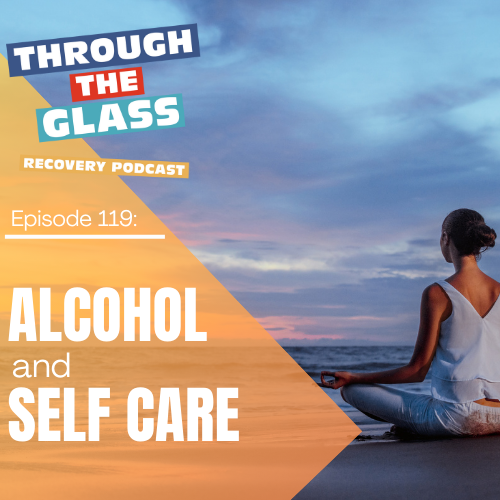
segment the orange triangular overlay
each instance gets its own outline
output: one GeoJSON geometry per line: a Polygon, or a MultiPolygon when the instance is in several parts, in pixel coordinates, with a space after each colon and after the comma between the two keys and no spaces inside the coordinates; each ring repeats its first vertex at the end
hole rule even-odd
{"type": "MultiPolygon", "coordinates": [[[[359,430],[192,254],[117,176],[81,176],[69,174],[19,170],[19,156],[28,155],[99,158],[83,140],[38,143],[35,109],[49,106],[24,78],[9,78],[6,60],[0,56],[1,142],[1,250],[0,271],[1,371],[1,489],[3,498],[74,499],[142,498],[289,499],[297,493],[358,434],[359,430]],[[114,342],[105,343],[92,339],[82,342],[7,342],[13,287],[33,287],[36,307],[40,287],[52,288],[52,329],[63,331],[63,304],[65,292],[74,286],[84,287],[92,296],[99,287],[111,287],[123,294],[123,287],[149,287],[153,293],[168,286],[182,291],[187,287],[197,288],[197,330],[209,332],[207,343],[185,342],[182,337],[173,342],[124,342],[122,333],[114,342]],[[187,387],[205,387],[216,393],[216,387],[239,387],[239,398],[230,402],[240,413],[230,427],[240,431],[240,442],[158,442],[153,439],[142,443],[131,440],[127,432],[127,395],[134,387],[147,387],[157,398],[161,387],[179,387],[185,416],[185,396],[187,387]],[[17,387],[31,388],[36,396],[38,387],[73,387],[76,391],[76,430],[87,431],[87,393],[89,387],[110,387],[110,417],[102,419],[100,442],[38,442],[37,437],[23,444],[9,437],[8,421],[15,419],[8,402],[10,391],[17,387]],[[4,234],[25,234],[24,227],[12,227],[12,209],[30,213],[68,214],[77,210],[97,220],[100,211],[129,210],[135,215],[136,227],[125,229],[131,234],[165,234],[165,240],[115,241],[64,241],[4,240],[4,234]],[[65,378],[46,377],[43,371],[37,378],[14,378],[12,365],[16,360],[63,359],[68,351],[71,356],[71,377],[65,378]]],[[[126,232],[123,228],[96,227],[88,228],[44,228],[37,232],[83,232],[89,233],[126,232]]],[[[62,401],[53,400],[51,406],[60,408],[60,419],[51,419],[51,429],[63,429],[62,401]]],[[[156,417],[156,410],[143,410],[140,417],[156,417]]],[[[26,405],[36,417],[36,404],[26,405]]]]}

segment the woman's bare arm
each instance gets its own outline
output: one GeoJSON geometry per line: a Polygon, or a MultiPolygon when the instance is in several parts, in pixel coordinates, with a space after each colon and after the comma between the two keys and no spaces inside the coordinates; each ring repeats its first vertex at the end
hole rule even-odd
{"type": "Polygon", "coordinates": [[[420,314],[420,323],[418,335],[413,355],[410,361],[407,365],[396,369],[378,372],[368,373],[335,372],[325,371],[321,373],[321,386],[337,389],[345,385],[356,383],[364,383],[397,384],[423,381],[433,360],[439,337],[441,323],[451,315],[452,307],[449,298],[439,285],[433,284],[425,289],[422,295],[420,314]],[[335,380],[331,382],[324,381],[326,376],[334,376],[335,380]]]}

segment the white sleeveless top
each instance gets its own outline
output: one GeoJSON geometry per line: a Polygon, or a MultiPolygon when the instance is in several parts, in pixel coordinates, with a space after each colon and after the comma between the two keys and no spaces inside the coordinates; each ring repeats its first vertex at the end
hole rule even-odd
{"type": "Polygon", "coordinates": [[[432,394],[434,398],[453,403],[465,403],[485,398],[500,399],[500,299],[497,300],[486,316],[482,318],[469,301],[456,289],[446,281],[437,282],[447,294],[451,301],[453,310],[451,316],[441,323],[441,332],[434,360],[432,366],[432,394]]]}

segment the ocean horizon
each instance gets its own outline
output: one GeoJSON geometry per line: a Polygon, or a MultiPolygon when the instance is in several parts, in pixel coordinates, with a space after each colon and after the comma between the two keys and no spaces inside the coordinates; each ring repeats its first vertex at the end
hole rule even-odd
{"type": "MultiPolygon", "coordinates": [[[[410,360],[414,349],[414,345],[360,345],[350,346],[314,345],[300,346],[282,346],[285,350],[315,382],[320,382],[321,370],[337,371],[372,372],[394,369],[407,364],[410,360]]],[[[321,388],[363,431],[372,430],[375,426],[379,429],[388,430],[388,424],[381,424],[369,418],[345,402],[340,395],[340,391],[326,388],[321,388]]],[[[425,380],[420,383],[398,384],[398,388],[421,394],[431,394],[431,370],[429,370],[425,380]]]]}

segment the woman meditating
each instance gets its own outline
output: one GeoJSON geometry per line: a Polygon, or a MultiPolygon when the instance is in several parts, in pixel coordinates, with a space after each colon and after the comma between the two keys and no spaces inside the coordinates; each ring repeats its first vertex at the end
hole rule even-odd
{"type": "Polygon", "coordinates": [[[427,436],[448,435],[481,435],[500,432],[500,299],[500,284],[482,272],[476,264],[482,252],[495,245],[496,232],[486,225],[482,216],[477,211],[461,208],[450,213],[443,222],[440,243],[445,261],[454,265],[455,274],[426,288],[422,295],[419,332],[412,358],[408,365],[397,369],[372,373],[360,373],[323,371],[321,375],[322,386],[339,389],[345,401],[372,418],[395,424],[398,428],[427,436]],[[397,384],[423,381],[432,363],[432,396],[418,394],[379,384],[397,384]],[[334,380],[326,381],[327,376],[333,376],[334,380]]]}

